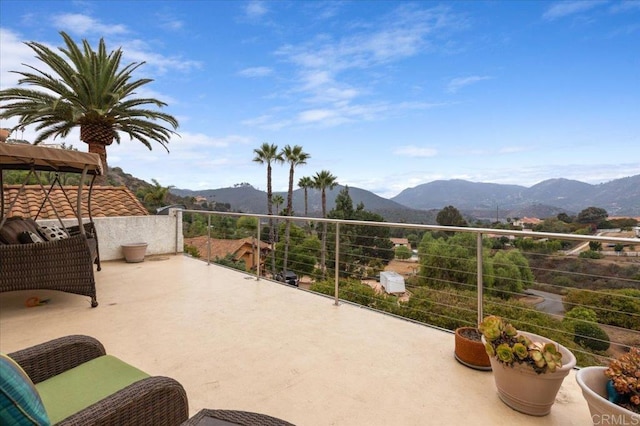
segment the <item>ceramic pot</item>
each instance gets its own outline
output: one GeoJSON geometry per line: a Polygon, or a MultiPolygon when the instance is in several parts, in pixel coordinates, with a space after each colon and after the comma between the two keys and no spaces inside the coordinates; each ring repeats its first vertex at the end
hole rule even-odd
{"type": "MultiPolygon", "coordinates": [[[[490,357],[495,383],[500,399],[511,408],[526,414],[536,416],[545,416],[549,413],[564,379],[576,364],[576,358],[569,350],[561,345],[557,345],[562,354],[562,367],[553,372],[538,374],[529,365],[516,363],[511,367],[501,363],[494,357],[490,357]]],[[[526,336],[533,341],[548,343],[553,341],[544,337],[531,333],[521,331],[518,333],[526,336]]]]}
{"type": "Polygon", "coordinates": [[[143,262],[148,244],[146,243],[132,243],[130,244],[125,244],[121,246],[124,257],[127,263],[136,263],[143,262]]]}
{"type": "Polygon", "coordinates": [[[594,425],[640,425],[640,415],[635,413],[608,400],[606,387],[609,379],[603,374],[607,367],[593,366],[580,369],[576,374],[576,380],[581,389],[589,408],[592,420],[594,425]]]}
{"type": "Polygon", "coordinates": [[[457,360],[464,365],[474,369],[485,371],[491,370],[491,366],[489,358],[486,352],[485,347],[481,340],[476,340],[466,337],[466,334],[471,333],[477,333],[480,339],[481,334],[476,327],[461,327],[455,330],[455,344],[454,355],[457,360]]]}

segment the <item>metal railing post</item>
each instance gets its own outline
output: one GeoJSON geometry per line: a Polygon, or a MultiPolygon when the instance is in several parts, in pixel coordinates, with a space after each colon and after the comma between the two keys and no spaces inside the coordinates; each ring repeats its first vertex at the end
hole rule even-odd
{"type": "Polygon", "coordinates": [[[336,227],[335,250],[335,278],[334,305],[337,306],[339,305],[339,232],[340,224],[336,222],[336,227]]]}
{"type": "Polygon", "coordinates": [[[477,305],[477,321],[478,325],[482,322],[483,318],[483,254],[482,237],[482,233],[478,231],[477,236],[477,298],[478,296],[477,305]]]}
{"type": "Polygon", "coordinates": [[[256,218],[257,220],[257,254],[256,275],[256,280],[260,281],[261,257],[261,222],[260,218],[256,218]]]}
{"type": "Polygon", "coordinates": [[[211,240],[210,242],[211,236],[211,216],[209,213],[207,216],[207,232],[208,230],[207,237],[208,235],[207,244],[207,264],[210,265],[211,247],[211,240]]]}

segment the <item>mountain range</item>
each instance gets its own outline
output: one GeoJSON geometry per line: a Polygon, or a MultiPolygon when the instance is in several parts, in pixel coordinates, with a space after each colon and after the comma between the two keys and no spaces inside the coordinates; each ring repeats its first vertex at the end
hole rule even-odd
{"type": "MultiPolygon", "coordinates": [[[[503,219],[509,217],[536,217],[541,218],[554,217],[561,213],[573,215],[588,207],[594,206],[603,208],[612,216],[640,216],[640,174],[595,185],[562,178],[546,180],[530,187],[515,185],[473,182],[462,180],[439,180],[406,189],[391,199],[387,199],[360,188],[348,187],[354,206],[363,203],[366,210],[380,214],[389,222],[434,223],[437,212],[445,206],[452,205],[470,218],[490,220],[503,219]]],[[[185,197],[203,196],[210,202],[229,203],[233,210],[251,213],[266,213],[266,192],[258,190],[247,184],[234,187],[204,190],[171,189],[172,193],[185,197]]],[[[308,215],[316,217],[321,215],[321,192],[311,188],[308,192],[308,215]]],[[[293,193],[293,209],[301,216],[304,212],[304,190],[299,188],[293,193]]],[[[327,190],[327,210],[335,206],[335,197],[345,186],[338,185],[332,190],[327,190]]],[[[287,192],[273,192],[282,195],[286,201],[287,192]]]]}

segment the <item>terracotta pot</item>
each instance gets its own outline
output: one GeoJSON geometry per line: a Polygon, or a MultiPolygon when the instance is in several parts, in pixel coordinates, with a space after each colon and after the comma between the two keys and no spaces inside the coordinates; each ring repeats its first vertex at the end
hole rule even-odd
{"type": "Polygon", "coordinates": [[[485,371],[491,370],[491,366],[489,358],[486,352],[484,344],[479,340],[470,339],[464,336],[463,333],[474,332],[478,333],[478,336],[482,336],[476,327],[461,327],[455,330],[455,344],[454,357],[462,364],[474,369],[485,371]]]}
{"type": "Polygon", "coordinates": [[[640,415],[635,413],[608,400],[606,386],[609,379],[604,374],[606,367],[591,366],[580,369],[576,374],[576,380],[581,389],[590,411],[592,420],[594,425],[640,425],[640,415]]]}
{"type": "MultiPolygon", "coordinates": [[[[545,416],[549,413],[564,379],[576,364],[576,358],[569,350],[561,345],[557,345],[562,354],[563,366],[552,373],[537,374],[530,365],[515,363],[512,368],[501,363],[494,357],[490,357],[495,383],[500,399],[511,408],[526,414],[536,416],[545,416]]],[[[551,340],[535,334],[522,331],[518,333],[526,336],[533,341],[556,343],[551,340]]]]}
{"type": "Polygon", "coordinates": [[[125,244],[121,246],[123,254],[127,263],[136,263],[143,262],[148,244],[146,243],[132,243],[130,244],[125,244]]]}

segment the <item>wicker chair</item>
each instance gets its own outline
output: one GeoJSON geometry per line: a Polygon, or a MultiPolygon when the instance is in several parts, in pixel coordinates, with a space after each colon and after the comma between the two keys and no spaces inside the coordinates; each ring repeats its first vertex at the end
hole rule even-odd
{"type": "MultiPolygon", "coordinates": [[[[156,376],[140,380],[59,422],[60,425],[178,425],[188,419],[188,403],[185,389],[176,381],[168,377],[156,376]]],[[[7,355],[19,364],[35,384],[42,382],[75,367],[106,354],[103,345],[93,337],[76,335],[60,338],[22,350],[7,355]]]]}

